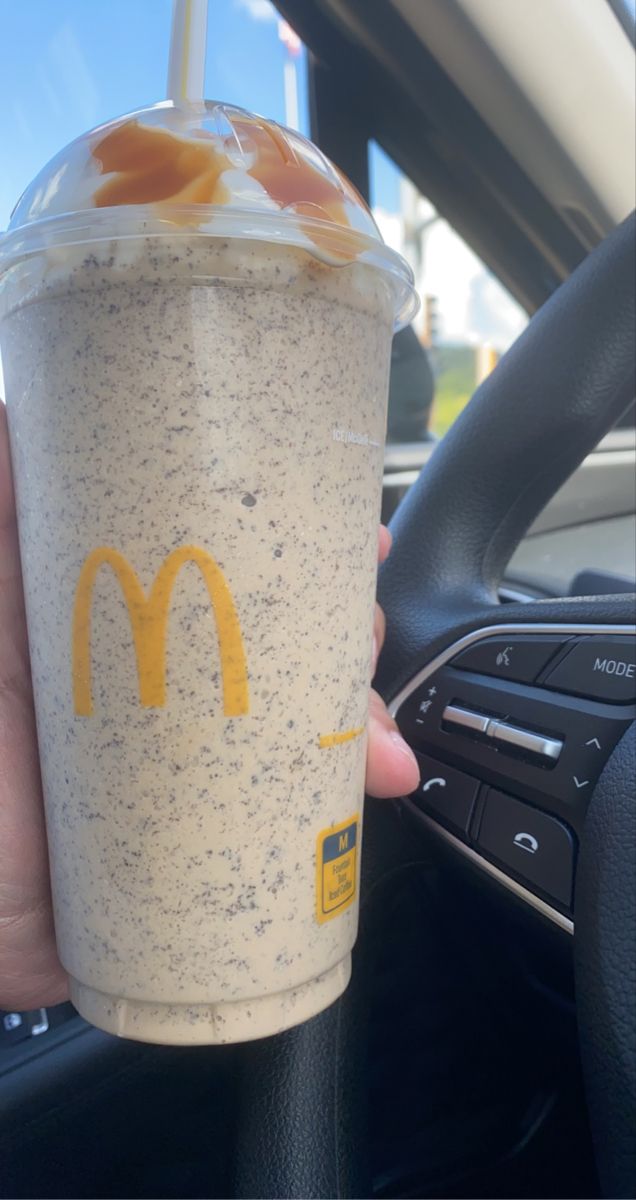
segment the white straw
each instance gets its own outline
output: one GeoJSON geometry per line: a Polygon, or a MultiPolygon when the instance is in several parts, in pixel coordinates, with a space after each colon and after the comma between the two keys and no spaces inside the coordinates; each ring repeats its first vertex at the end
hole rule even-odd
{"type": "Polygon", "coordinates": [[[204,97],[204,85],[208,0],[173,0],[173,11],[167,85],[167,98],[177,103],[202,101],[204,97]]]}

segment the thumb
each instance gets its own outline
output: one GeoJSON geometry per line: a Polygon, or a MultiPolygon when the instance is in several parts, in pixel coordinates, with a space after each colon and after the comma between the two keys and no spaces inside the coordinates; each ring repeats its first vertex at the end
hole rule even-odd
{"type": "Polygon", "coordinates": [[[378,798],[387,798],[407,795],[416,789],[420,778],[419,767],[414,754],[403,738],[378,693],[371,689],[370,697],[366,789],[369,794],[378,798]]]}

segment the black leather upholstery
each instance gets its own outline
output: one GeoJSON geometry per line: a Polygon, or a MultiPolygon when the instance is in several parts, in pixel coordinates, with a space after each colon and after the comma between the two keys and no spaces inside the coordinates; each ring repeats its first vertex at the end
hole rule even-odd
{"type": "Polygon", "coordinates": [[[31,1200],[35,1197],[60,1198],[166,1197],[203,1196],[210,1200],[229,1196],[231,1184],[228,1155],[234,1132],[236,1047],[172,1047],[145,1045],[103,1034],[77,1017],[33,1042],[28,1059],[0,1076],[0,1197],[4,1200],[31,1200]]]}
{"type": "Polygon", "coordinates": [[[425,656],[441,632],[470,619],[496,601],[495,589],[514,549],[538,512],[633,400],[635,388],[634,322],[635,306],[634,244],[636,219],[633,213],[576,271],[535,316],[530,325],[479,390],[444,439],[402,503],[392,523],[393,551],[380,576],[380,599],[387,615],[387,638],[377,677],[385,695],[393,693],[425,656]]]}
{"type": "Polygon", "coordinates": [[[577,1008],[588,1099],[596,1145],[597,1162],[605,1196],[619,1198],[636,1197],[636,726],[632,726],[619,743],[594,793],[588,813],[577,876],[575,920],[575,953],[577,1008]]]}
{"type": "Polygon", "coordinates": [[[349,1197],[370,1195],[370,1181],[365,1175],[367,1167],[364,1131],[364,1092],[360,1087],[364,1074],[357,1062],[362,1049],[357,1033],[355,989],[350,989],[339,1001],[313,1019],[285,1033],[245,1047],[239,1091],[236,1197],[273,1199],[284,1198],[349,1197]]]}

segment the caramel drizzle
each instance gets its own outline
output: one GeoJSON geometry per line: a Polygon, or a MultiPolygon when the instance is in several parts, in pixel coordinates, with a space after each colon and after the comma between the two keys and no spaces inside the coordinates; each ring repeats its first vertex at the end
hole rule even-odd
{"type": "MultiPolygon", "coordinates": [[[[168,131],[129,120],[105,135],[92,150],[102,174],[110,176],[97,190],[94,198],[95,206],[149,204],[166,201],[176,204],[226,204],[231,198],[221,179],[222,174],[233,166],[231,158],[206,137],[185,139],[168,131]]],[[[247,172],[281,208],[291,207],[299,216],[319,218],[352,231],[341,190],[357,205],[364,204],[349,181],[337,171],[337,183],[297,157],[276,126],[256,118],[232,117],[232,129],[240,145],[244,139],[254,151],[254,162],[247,172]]],[[[302,226],[315,244],[322,245],[333,254],[330,235],[302,226]]],[[[355,249],[346,258],[355,257],[355,249]]]]}

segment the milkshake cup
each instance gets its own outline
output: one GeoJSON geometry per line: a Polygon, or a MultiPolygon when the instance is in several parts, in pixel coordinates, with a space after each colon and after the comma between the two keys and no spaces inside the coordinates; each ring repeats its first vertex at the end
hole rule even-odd
{"type": "Polygon", "coordinates": [[[346,988],[356,932],[371,641],[391,337],[414,311],[411,271],[385,246],[363,201],[338,170],[301,136],[227,105],[160,104],[101,127],[72,144],[47,166],[21,198],[0,244],[0,327],[59,954],[79,1013],[105,1031],[146,1041],[183,1045],[240,1041],[277,1033],[323,1010],[346,988]]]}

